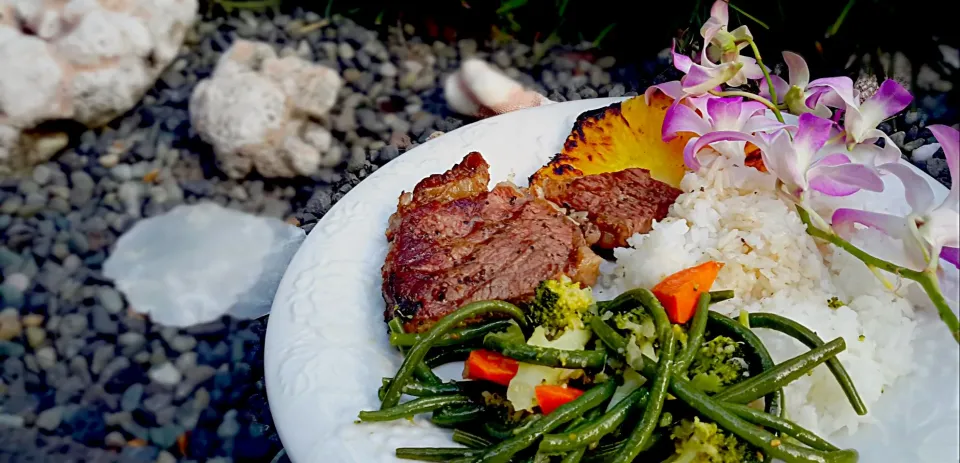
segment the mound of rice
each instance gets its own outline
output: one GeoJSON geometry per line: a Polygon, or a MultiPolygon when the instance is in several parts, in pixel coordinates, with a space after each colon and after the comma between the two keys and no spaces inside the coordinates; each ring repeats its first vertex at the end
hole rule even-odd
{"type": "MultiPolygon", "coordinates": [[[[864,264],[842,251],[819,245],[809,236],[794,209],[774,194],[774,176],[741,166],[726,158],[719,158],[700,174],[688,173],[680,185],[684,193],[671,208],[670,215],[645,235],[635,235],[628,241],[631,247],[616,249],[617,267],[605,277],[604,285],[613,290],[653,286],[669,274],[712,259],[724,263],[713,289],[734,289],[738,297],[715,305],[711,309],[736,317],[742,311],[779,313],[807,326],[827,341],[842,336],[848,348],[838,356],[849,372],[869,410],[888,386],[910,372],[915,324],[911,302],[887,290],[864,264]],[[847,305],[834,309],[828,305],[829,298],[836,297],[847,305]]],[[[871,416],[857,416],[826,366],[821,366],[786,388],[787,415],[798,423],[824,436],[843,430],[853,434],[861,423],[871,422],[871,416]]],[[[757,330],[777,363],[809,349],[789,337],[769,330],[757,330]]]]}

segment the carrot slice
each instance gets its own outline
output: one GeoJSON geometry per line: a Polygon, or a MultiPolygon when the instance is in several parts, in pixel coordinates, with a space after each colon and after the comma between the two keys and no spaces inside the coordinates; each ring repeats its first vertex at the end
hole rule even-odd
{"type": "Polygon", "coordinates": [[[671,321],[679,324],[686,323],[693,315],[698,299],[702,293],[709,292],[723,264],[718,262],[711,261],[681,271],[667,277],[652,289],[653,293],[664,307],[671,321]]]}
{"type": "Polygon", "coordinates": [[[535,394],[540,408],[544,415],[549,414],[557,408],[576,399],[585,392],[578,389],[566,386],[544,385],[535,386],[535,394]]]}
{"type": "Polygon", "coordinates": [[[496,352],[482,349],[478,349],[471,352],[465,364],[463,375],[465,379],[485,380],[502,385],[507,386],[512,378],[516,375],[520,364],[517,361],[504,356],[496,352]]]}

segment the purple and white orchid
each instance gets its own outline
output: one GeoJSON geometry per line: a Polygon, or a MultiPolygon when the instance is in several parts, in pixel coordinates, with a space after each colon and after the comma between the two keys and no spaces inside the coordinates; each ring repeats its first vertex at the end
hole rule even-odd
{"type": "Polygon", "coordinates": [[[699,150],[709,145],[723,155],[744,157],[744,142],[755,140],[751,135],[756,132],[778,129],[783,125],[764,116],[766,108],[762,103],[751,101],[744,102],[740,97],[708,97],[688,97],[687,104],[674,104],[666,113],[662,127],[662,136],[665,141],[676,137],[679,132],[690,132],[698,136],[688,141],[684,153],[685,164],[693,170],[699,170],[700,163],[696,156],[699,150]]]}
{"type": "Polygon", "coordinates": [[[750,79],[758,79],[763,77],[763,72],[755,59],[739,55],[740,51],[751,43],[754,38],[746,25],[729,32],[729,18],[728,3],[719,0],[712,5],[710,18],[702,25],[700,33],[704,40],[704,46],[701,54],[700,65],[708,69],[714,69],[734,64],[737,69],[736,73],[724,82],[728,85],[735,87],[743,85],[750,79]]]}
{"type": "Polygon", "coordinates": [[[958,131],[944,126],[929,126],[945,151],[952,179],[951,192],[942,203],[934,205],[934,194],[926,180],[905,165],[899,164],[900,150],[877,126],[909,105],[913,98],[897,81],[885,80],[874,95],[861,103],[853,91],[853,83],[847,76],[811,80],[808,65],[799,55],[784,51],[790,81],[767,74],[749,30],[744,26],[728,32],[728,7],[725,0],[716,0],[711,10],[711,17],[701,29],[705,44],[698,62],[673,50],[674,66],[685,74],[681,80],[648,87],[646,97],[659,90],[676,100],[665,116],[661,134],[666,141],[685,131],[694,134],[684,148],[684,162],[695,172],[702,168],[698,155],[706,146],[731,159],[743,158],[747,141],[759,147],[766,169],[777,177],[780,192],[796,203],[799,217],[807,226],[807,233],[846,250],[873,270],[882,269],[920,283],[954,337],[960,344],[960,321],[947,303],[938,284],[940,257],[957,266],[960,256],[960,144],[958,131]],[[880,173],[894,174],[903,182],[911,212],[906,217],[842,208],[835,211],[831,225],[815,212],[808,202],[813,192],[833,196],[846,196],[861,190],[880,192],[885,188],[880,173]],[[902,240],[908,249],[910,263],[906,267],[880,259],[844,240],[837,231],[847,231],[856,224],[875,228],[902,240]],[[736,86],[761,76],[767,79],[759,95],[743,91],[722,90],[721,85],[736,86]],[[787,124],[779,111],[784,107],[799,118],[795,124],[787,124]],[[740,57],[740,50],[749,45],[757,59],[740,57]],[[767,118],[768,108],[780,122],[767,118]]]}
{"type": "Polygon", "coordinates": [[[838,231],[848,232],[854,223],[877,229],[892,237],[902,240],[908,253],[909,267],[918,271],[936,268],[941,257],[955,266],[960,265],[960,201],[960,132],[947,126],[933,125],[928,127],[942,146],[951,176],[951,190],[943,202],[934,205],[934,192],[926,180],[909,167],[899,164],[886,165],[884,169],[897,176],[904,185],[907,201],[912,211],[905,217],[861,210],[841,208],[834,212],[833,225],[838,231]]]}
{"type": "MultiPolygon", "coordinates": [[[[780,126],[761,114],[747,119],[756,135],[752,134],[745,122],[741,127],[712,132],[689,141],[684,152],[685,163],[692,169],[699,169],[700,164],[696,157],[700,150],[707,146],[725,142],[751,142],[760,149],[766,168],[780,179],[789,195],[803,203],[808,191],[817,191],[832,196],[847,196],[860,190],[883,191],[883,182],[876,170],[868,166],[853,162],[845,153],[829,153],[823,149],[831,137],[838,132],[833,122],[810,113],[801,114],[797,126],[780,126]],[[766,135],[764,129],[781,129],[766,135]],[[773,124],[760,123],[761,118],[773,124]]],[[[669,111],[663,125],[665,134],[680,123],[668,120],[671,115],[669,111]]],[[[693,119],[688,116],[684,120],[684,127],[691,127],[693,119]]],[[[743,153],[743,143],[736,147],[743,153]]]]}
{"type": "MultiPolygon", "coordinates": [[[[811,112],[821,117],[830,118],[832,114],[831,107],[843,109],[849,101],[853,101],[853,81],[848,77],[839,77],[823,78],[810,81],[809,67],[804,59],[796,53],[784,51],[782,55],[788,69],[789,82],[776,75],[770,76],[776,92],[777,98],[776,104],[785,104],[790,112],[796,115],[811,112]]],[[[760,95],[767,99],[771,97],[767,85],[760,85],[760,95]]]]}

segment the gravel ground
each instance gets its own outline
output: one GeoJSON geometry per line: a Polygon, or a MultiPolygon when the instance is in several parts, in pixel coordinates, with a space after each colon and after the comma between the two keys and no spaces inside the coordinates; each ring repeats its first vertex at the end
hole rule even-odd
{"type": "MultiPolygon", "coordinates": [[[[69,151],[21,177],[0,179],[0,406],[0,461],[106,461],[153,462],[196,461],[269,461],[282,449],[266,403],[261,349],[267,321],[223,320],[184,330],[163,328],[132,312],[123,298],[102,275],[101,266],[117,237],[142,218],[159,214],[179,204],[210,200],[240,210],[287,219],[309,231],[330,207],[363,178],[435,133],[450,131],[468,122],[446,111],[438,83],[468,55],[487,59],[524,83],[556,100],[632,95],[649,84],[676,77],[662,58],[643,63],[624,64],[571,47],[558,47],[537,60],[531,47],[514,42],[493,47],[470,40],[427,44],[397,27],[380,36],[347,20],[325,21],[315,14],[299,12],[270,18],[247,15],[201,23],[188,40],[188,46],[140,105],[106,129],[82,132],[69,151]],[[217,58],[235,36],[272,42],[284,54],[296,54],[339,69],[347,83],[328,122],[343,165],[301,180],[227,179],[218,172],[208,147],[199,141],[188,120],[187,103],[194,84],[210,74],[217,58]]],[[[948,117],[935,95],[922,98],[921,106],[884,125],[907,153],[934,141],[925,126],[929,114],[948,117]]],[[[941,150],[917,164],[948,185],[949,177],[941,150]]]]}

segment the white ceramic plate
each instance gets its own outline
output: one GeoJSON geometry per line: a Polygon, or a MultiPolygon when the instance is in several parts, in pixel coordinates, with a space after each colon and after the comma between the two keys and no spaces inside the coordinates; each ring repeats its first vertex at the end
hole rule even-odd
{"type": "MultiPolygon", "coordinates": [[[[362,182],[332,208],[308,236],[284,276],[272,307],[265,347],[265,370],[271,412],[286,450],[294,463],[345,462],[369,463],[395,460],[395,447],[452,446],[448,432],[431,425],[426,419],[379,424],[354,424],[358,411],[379,407],[376,393],[382,377],[393,376],[402,359],[388,344],[384,320],[380,270],[386,254],[385,232],[389,215],[394,213],[400,191],[410,191],[424,176],[445,171],[470,151],[480,151],[490,164],[492,184],[514,175],[516,183],[525,183],[527,177],[559,151],[577,115],[620,99],[594,99],[552,105],[511,113],[471,124],[424,144],[394,160],[362,182]]],[[[960,433],[960,350],[932,311],[922,314],[914,355],[921,367],[916,377],[887,390],[884,398],[872,411],[879,424],[865,427],[853,436],[833,437],[841,444],[859,449],[863,462],[922,462],[941,463],[958,461],[958,437],[960,433]]],[[[903,209],[902,186],[895,180],[887,182],[887,192],[874,201],[882,210],[903,209]]],[[[936,183],[940,199],[947,191],[936,183]]]]}

